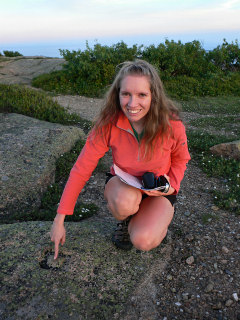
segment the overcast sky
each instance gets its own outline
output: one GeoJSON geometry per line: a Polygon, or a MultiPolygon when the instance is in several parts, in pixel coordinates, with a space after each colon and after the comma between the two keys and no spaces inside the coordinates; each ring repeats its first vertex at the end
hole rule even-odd
{"type": "Polygon", "coordinates": [[[240,0],[66,0],[0,0],[0,45],[4,45],[16,43],[29,43],[60,41],[67,41],[75,39],[96,39],[107,38],[124,40],[124,38],[135,37],[140,41],[141,37],[149,37],[153,39],[158,36],[171,38],[175,35],[192,35],[194,41],[194,35],[203,34],[205,38],[209,34],[217,34],[223,38],[226,34],[233,35],[233,40],[240,31],[240,0]]]}

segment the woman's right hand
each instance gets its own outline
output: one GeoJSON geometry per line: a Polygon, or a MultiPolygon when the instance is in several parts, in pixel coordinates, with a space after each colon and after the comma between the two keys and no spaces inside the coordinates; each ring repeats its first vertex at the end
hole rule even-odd
{"type": "Polygon", "coordinates": [[[66,236],[66,233],[64,225],[64,221],[65,215],[59,214],[57,214],[54,220],[50,233],[51,241],[55,243],[55,249],[54,260],[57,259],[59,250],[59,244],[60,242],[62,246],[65,242],[66,236]]]}

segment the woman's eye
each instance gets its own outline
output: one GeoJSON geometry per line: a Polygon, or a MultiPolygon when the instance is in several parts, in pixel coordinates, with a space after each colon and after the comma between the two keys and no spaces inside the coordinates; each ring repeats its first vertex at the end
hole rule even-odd
{"type": "Polygon", "coordinates": [[[127,92],[122,92],[121,95],[124,96],[128,96],[130,94],[127,92]]]}
{"type": "Polygon", "coordinates": [[[146,94],[144,93],[140,93],[139,96],[142,97],[146,97],[146,94]]]}

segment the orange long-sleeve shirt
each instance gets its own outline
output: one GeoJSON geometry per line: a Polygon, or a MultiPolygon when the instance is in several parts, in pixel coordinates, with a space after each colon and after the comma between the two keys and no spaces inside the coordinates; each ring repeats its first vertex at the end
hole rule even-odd
{"type": "MultiPolygon", "coordinates": [[[[130,122],[121,111],[116,124],[110,124],[107,132],[105,136],[96,136],[93,131],[89,136],[84,147],[71,171],[60,202],[57,212],[61,214],[69,215],[73,214],[76,201],[83,187],[90,177],[100,158],[111,148],[112,150],[113,163],[126,172],[134,176],[141,177],[147,171],[154,172],[156,176],[167,174],[170,178],[171,186],[178,192],[180,187],[180,183],[183,177],[187,162],[190,160],[187,143],[187,139],[184,126],[181,121],[170,120],[172,132],[170,136],[162,142],[157,140],[151,160],[144,159],[141,156],[144,145],[139,144],[134,134],[130,122]]],[[[111,171],[114,175],[114,171],[112,167],[111,171]]]]}

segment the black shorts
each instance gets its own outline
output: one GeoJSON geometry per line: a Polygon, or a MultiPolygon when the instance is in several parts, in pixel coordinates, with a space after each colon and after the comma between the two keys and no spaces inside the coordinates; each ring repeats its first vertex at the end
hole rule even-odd
{"type": "MultiPolygon", "coordinates": [[[[172,205],[173,207],[174,205],[175,204],[177,200],[176,195],[165,195],[167,196],[162,196],[168,199],[172,205]]],[[[108,172],[107,174],[106,172],[107,177],[105,182],[105,186],[111,178],[115,176],[108,172]]],[[[148,195],[143,193],[142,196],[142,200],[148,197],[148,195]]]]}

